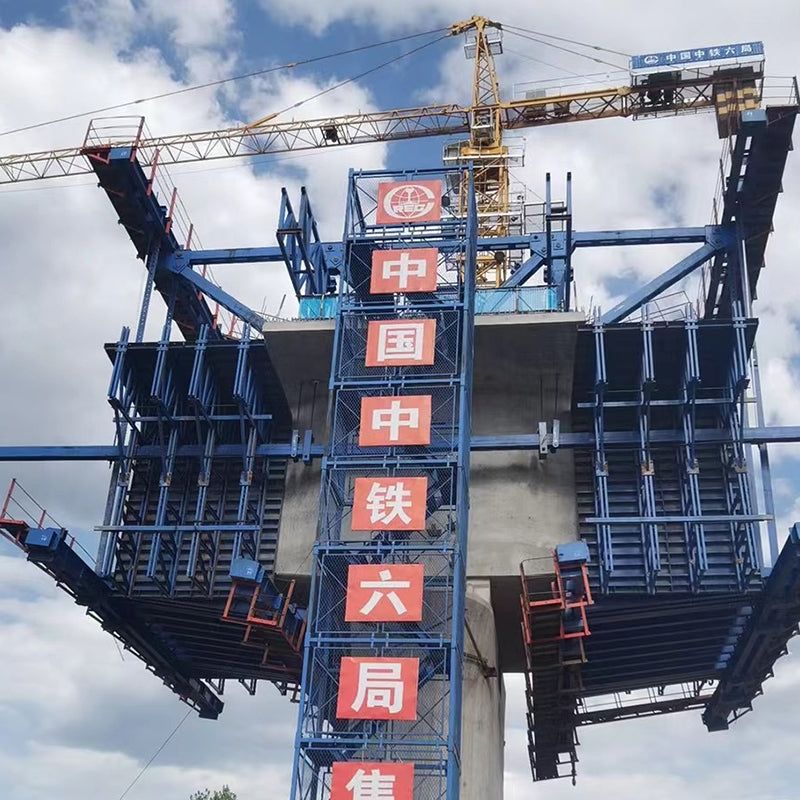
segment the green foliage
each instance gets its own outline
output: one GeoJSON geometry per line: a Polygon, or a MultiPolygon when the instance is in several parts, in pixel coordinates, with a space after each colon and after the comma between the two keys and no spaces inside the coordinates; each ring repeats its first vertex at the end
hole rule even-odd
{"type": "Polygon", "coordinates": [[[201,791],[195,792],[188,800],[238,800],[236,795],[226,784],[220,789],[212,792],[207,788],[201,791]]]}

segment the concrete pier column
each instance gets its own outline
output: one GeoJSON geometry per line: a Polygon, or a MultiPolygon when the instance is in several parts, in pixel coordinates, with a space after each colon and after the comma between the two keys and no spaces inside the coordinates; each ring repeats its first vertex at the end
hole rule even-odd
{"type": "Polygon", "coordinates": [[[498,646],[489,580],[468,580],[466,595],[466,620],[470,631],[465,633],[465,659],[463,677],[461,754],[461,800],[503,800],[505,695],[502,676],[498,667],[498,646]],[[488,677],[482,661],[495,672],[488,677]]]}

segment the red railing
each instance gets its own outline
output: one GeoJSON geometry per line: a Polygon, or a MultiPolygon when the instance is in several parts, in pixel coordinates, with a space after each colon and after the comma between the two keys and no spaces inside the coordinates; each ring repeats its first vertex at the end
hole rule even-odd
{"type": "Polygon", "coordinates": [[[591,634],[589,627],[586,608],[594,603],[589,583],[587,564],[583,562],[560,564],[554,552],[554,575],[550,582],[549,593],[545,593],[541,599],[532,599],[530,587],[531,577],[526,575],[523,562],[520,566],[520,573],[522,588],[521,600],[523,637],[527,647],[538,644],[585,637],[591,634]],[[532,629],[532,616],[558,614],[559,635],[535,639],[532,629]],[[565,625],[565,613],[575,609],[580,616],[581,625],[579,630],[566,630],[565,625]]]}

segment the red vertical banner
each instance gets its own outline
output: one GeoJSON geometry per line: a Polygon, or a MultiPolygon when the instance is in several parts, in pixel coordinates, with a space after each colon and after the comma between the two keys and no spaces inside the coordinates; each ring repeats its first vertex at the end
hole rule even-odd
{"type": "Polygon", "coordinates": [[[436,319],[408,319],[406,320],[388,320],[372,321],[368,322],[367,347],[365,366],[370,367],[415,366],[413,365],[428,366],[433,364],[435,359],[436,319]]]}
{"type": "Polygon", "coordinates": [[[424,568],[422,564],[366,564],[364,565],[349,565],[348,572],[345,618],[345,622],[418,622],[422,621],[424,568]]]}
{"type": "Polygon", "coordinates": [[[376,216],[376,223],[380,225],[410,223],[435,222],[441,219],[442,182],[438,180],[420,180],[418,181],[403,181],[383,182],[378,185],[378,192],[376,216]]]}
{"type": "Polygon", "coordinates": [[[413,721],[417,719],[417,703],[419,658],[363,657],[344,657],[341,659],[336,714],[339,719],[395,720],[413,721]]]}
{"type": "Polygon", "coordinates": [[[436,290],[438,279],[438,250],[434,248],[421,248],[405,250],[374,250],[372,254],[370,288],[370,293],[377,294],[432,292],[436,290]]]}
{"type": "Polygon", "coordinates": [[[361,397],[361,414],[359,432],[359,447],[384,446],[429,445],[431,437],[431,405],[432,397],[428,395],[403,395],[405,396],[361,397]]]}
{"type": "Polygon", "coordinates": [[[334,762],[332,771],[330,800],[413,800],[414,763],[334,762]]]}

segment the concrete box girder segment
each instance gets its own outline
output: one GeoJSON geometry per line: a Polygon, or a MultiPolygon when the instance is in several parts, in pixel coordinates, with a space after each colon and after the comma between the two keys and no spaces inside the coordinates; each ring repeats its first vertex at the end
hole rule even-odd
{"type": "MultiPolygon", "coordinates": [[[[564,451],[556,459],[540,460],[534,452],[523,450],[512,452],[473,452],[470,473],[471,527],[474,533],[468,554],[467,573],[470,578],[517,580],[520,560],[542,555],[542,570],[549,570],[549,556],[556,545],[577,538],[577,518],[571,453],[564,451]]],[[[534,432],[540,420],[560,420],[561,430],[569,431],[575,344],[579,326],[585,322],[584,314],[572,312],[476,316],[473,410],[473,436],[510,435],[534,432]]],[[[294,428],[313,428],[315,441],[327,441],[326,418],[334,324],[330,320],[316,320],[304,322],[267,324],[263,333],[277,373],[295,417],[294,428]]],[[[289,463],[275,570],[278,575],[308,574],[307,556],[315,540],[320,464],[289,463]]]]}

